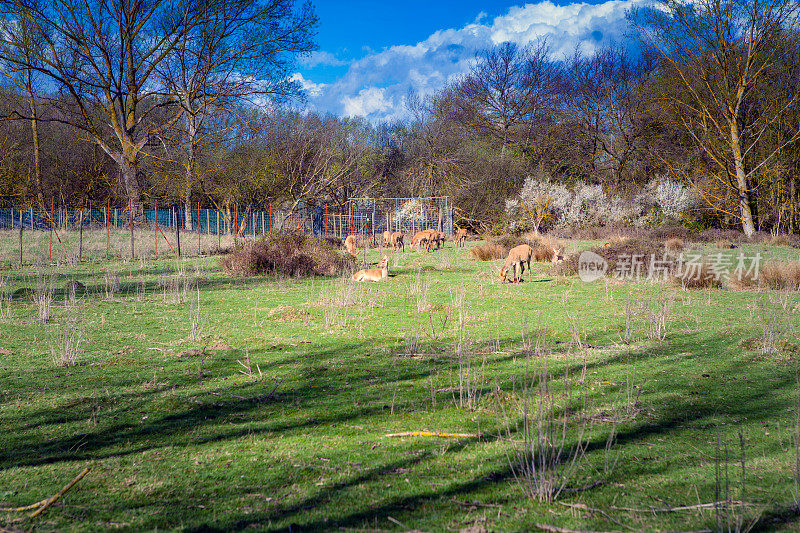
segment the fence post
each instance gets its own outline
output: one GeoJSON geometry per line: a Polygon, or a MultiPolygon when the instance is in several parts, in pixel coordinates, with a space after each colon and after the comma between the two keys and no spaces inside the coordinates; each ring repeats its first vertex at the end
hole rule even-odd
{"type": "Polygon", "coordinates": [[[110,196],[107,201],[106,213],[106,217],[107,241],[107,260],[109,260],[109,252],[110,230],[110,196]]]}
{"type": "Polygon", "coordinates": [[[19,236],[19,250],[20,268],[23,264],[23,226],[22,211],[20,211],[20,215],[19,236]]]}
{"type": "Polygon", "coordinates": [[[129,217],[130,239],[130,243],[131,261],[135,260],[135,250],[134,245],[135,241],[134,234],[134,205],[133,201],[129,201],[129,217]]]}
{"type": "Polygon", "coordinates": [[[210,228],[211,230],[210,221],[210,211],[207,207],[206,211],[207,227],[207,234],[210,234],[210,228]]]}
{"type": "Polygon", "coordinates": [[[157,260],[158,258],[158,206],[157,199],[154,203],[154,232],[155,254],[157,260]]]}
{"type": "Polygon", "coordinates": [[[200,203],[198,200],[197,205],[197,211],[198,219],[197,223],[198,237],[198,256],[202,255],[201,254],[201,232],[200,211],[200,203]]]}
{"type": "Polygon", "coordinates": [[[217,210],[215,210],[216,226],[216,230],[218,238],[218,248],[221,248],[221,243],[220,222],[220,212],[217,210]]]}
{"type": "Polygon", "coordinates": [[[81,209],[79,217],[79,256],[78,258],[79,262],[82,261],[82,240],[83,224],[84,214],[83,209],[81,209]]]}
{"type": "Polygon", "coordinates": [[[176,241],[176,259],[180,258],[181,254],[180,247],[180,203],[175,208],[175,219],[176,241]]]}
{"type": "Polygon", "coordinates": [[[49,251],[49,261],[51,261],[52,255],[52,243],[53,229],[54,201],[54,197],[52,197],[51,200],[50,226],[50,230],[49,251]]]}
{"type": "Polygon", "coordinates": [[[31,230],[35,229],[34,226],[34,210],[32,206],[30,209],[30,228],[31,230]]]}

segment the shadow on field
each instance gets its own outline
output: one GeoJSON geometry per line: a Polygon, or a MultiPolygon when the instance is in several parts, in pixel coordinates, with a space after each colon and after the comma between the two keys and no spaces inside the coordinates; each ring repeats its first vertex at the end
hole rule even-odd
{"type": "MultiPolygon", "coordinates": [[[[341,388],[342,381],[349,382],[353,391],[384,387],[386,383],[379,368],[372,367],[369,371],[342,365],[337,369],[333,363],[355,353],[365,353],[370,347],[364,344],[351,344],[338,349],[320,351],[302,358],[291,356],[286,360],[273,363],[274,367],[302,363],[305,367],[294,380],[299,384],[291,384],[292,377],[286,376],[287,385],[277,387],[272,395],[275,381],[252,382],[177,398],[182,406],[189,403],[197,404],[159,418],[156,413],[164,407],[150,405],[157,395],[166,391],[203,386],[203,379],[195,378],[175,386],[118,394],[102,402],[91,397],[67,401],[64,405],[27,414],[24,420],[5,419],[4,424],[16,430],[6,435],[5,446],[0,447],[0,469],[53,463],[62,461],[95,460],[128,455],[164,446],[198,444],[236,438],[252,434],[289,432],[322,425],[339,424],[381,413],[389,400],[379,401],[380,406],[354,407],[353,399],[341,388]],[[34,435],[26,436],[25,431],[34,431],[46,426],[85,422],[93,416],[93,409],[101,407],[100,420],[121,419],[122,422],[97,424],[97,429],[72,436],[44,441],[34,435]],[[293,422],[273,422],[275,411],[291,408],[314,410],[316,416],[293,422]],[[101,409],[105,405],[119,405],[111,410],[101,409]],[[215,396],[223,394],[235,399],[222,399],[215,396]],[[256,429],[250,426],[254,422],[260,425],[256,429]]],[[[392,373],[397,381],[413,381],[428,378],[428,371],[406,371],[392,373]]],[[[227,360],[216,365],[227,367],[228,374],[238,375],[238,363],[227,360]]],[[[157,379],[175,377],[180,381],[189,379],[182,374],[164,374],[157,379]]],[[[126,386],[142,387],[141,381],[126,386]]],[[[209,366],[206,371],[215,372],[215,367],[209,366]]]]}
{"type": "MultiPolygon", "coordinates": [[[[27,467],[64,461],[92,461],[138,453],[146,450],[213,443],[252,435],[303,436],[316,429],[336,430],[345,423],[371,424],[375,416],[384,413],[393,387],[401,383],[424,383],[435,372],[452,369],[452,360],[418,360],[385,356],[358,357],[377,348],[367,341],[346,344],[334,349],[288,354],[270,367],[270,377],[286,380],[270,395],[271,382],[214,385],[214,381],[192,380],[180,375],[181,385],[125,393],[107,398],[96,430],[44,441],[34,430],[88,419],[94,406],[92,399],[30,414],[25,420],[3,419],[6,433],[0,453],[0,469],[27,467]],[[177,408],[163,405],[172,389],[177,408]],[[160,404],[151,405],[161,393],[160,404]],[[114,416],[123,421],[107,423],[114,416]]],[[[697,332],[676,334],[653,348],[631,350],[587,363],[588,372],[602,371],[611,365],[637,365],[637,377],[645,384],[641,400],[649,405],[653,414],[621,429],[616,439],[620,446],[690,429],[717,427],[720,416],[734,421],[783,416],[792,405],[789,395],[778,393],[795,387],[792,372],[775,373],[775,367],[747,356],[730,336],[697,332]]],[[[419,489],[386,502],[377,487],[399,482],[395,470],[410,469],[409,476],[419,475],[426,464],[441,461],[441,456],[425,450],[414,456],[402,458],[390,454],[377,466],[369,466],[343,480],[308,488],[299,501],[266,509],[221,513],[222,518],[211,518],[207,515],[181,518],[189,531],[235,531],[254,527],[313,531],[341,527],[358,527],[367,522],[401,516],[423,505],[452,505],[452,497],[471,498],[491,484],[511,483],[511,470],[504,467],[488,468],[480,477],[456,478],[439,488],[419,489]],[[347,491],[367,485],[376,492],[358,499],[347,491]]],[[[499,439],[500,422],[495,428],[481,428],[486,438],[452,441],[445,452],[449,458],[499,439]]],[[[559,359],[552,372],[557,380],[566,366],[574,377],[584,368],[577,353],[574,361],[559,359]]],[[[237,363],[230,359],[219,362],[209,371],[228,376],[238,373],[237,363]]],[[[174,496],[170,504],[186,509],[198,494],[174,496]]],[[[265,486],[279,486],[287,481],[265,469],[265,486]]],[[[641,467],[639,477],[670,469],[671,465],[661,462],[650,469],[641,467]]],[[[798,513],[790,510],[776,512],[785,523],[795,523],[798,513]]],[[[507,365],[510,355],[488,360],[489,366],[507,365]]],[[[604,449],[605,440],[591,441],[589,451],[604,449]]],[[[383,431],[378,425],[369,437],[379,439],[383,431]]],[[[233,498],[237,489],[231,486],[223,496],[233,498]]],[[[446,406],[449,398],[442,394],[440,402],[446,406]]],[[[171,370],[177,372],[182,368],[177,364],[171,370]]]]}

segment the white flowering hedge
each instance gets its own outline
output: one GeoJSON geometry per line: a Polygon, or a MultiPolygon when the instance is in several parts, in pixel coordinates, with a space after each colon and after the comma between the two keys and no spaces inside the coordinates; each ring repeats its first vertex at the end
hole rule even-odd
{"type": "Polygon", "coordinates": [[[653,180],[633,199],[607,195],[600,185],[577,184],[571,188],[541,177],[528,176],[518,196],[506,200],[506,213],[508,217],[508,230],[513,231],[543,230],[559,226],[584,226],[618,224],[639,226],[655,224],[664,218],[678,220],[697,203],[697,196],[694,191],[678,182],[659,177],[653,180]]]}

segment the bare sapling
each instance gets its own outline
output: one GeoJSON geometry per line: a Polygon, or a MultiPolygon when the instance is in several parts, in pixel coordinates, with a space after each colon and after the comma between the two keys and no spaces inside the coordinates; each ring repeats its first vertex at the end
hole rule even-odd
{"type": "MultiPolygon", "coordinates": [[[[522,386],[522,421],[512,420],[504,405],[500,404],[506,419],[506,435],[513,444],[508,457],[514,479],[525,496],[543,502],[551,502],[556,499],[575,482],[589,443],[590,419],[584,416],[580,409],[575,409],[576,400],[585,409],[585,398],[573,398],[572,391],[580,388],[570,381],[569,366],[565,366],[563,392],[557,391],[557,385],[550,371],[550,359],[540,327],[535,349],[526,352],[526,362],[522,386]]],[[[613,441],[606,445],[613,446],[613,441]]]]}
{"type": "Polygon", "coordinates": [[[504,264],[500,271],[500,278],[502,283],[506,282],[509,269],[513,267],[514,275],[513,282],[521,282],[525,269],[526,264],[529,271],[529,282],[531,278],[530,264],[533,253],[532,248],[526,244],[512,248],[509,252],[504,264]]]}
{"type": "Polygon", "coordinates": [[[429,284],[427,277],[423,275],[422,270],[418,270],[409,282],[409,291],[415,298],[418,313],[422,313],[428,310],[430,306],[427,298],[428,294],[429,284]]]}
{"type": "Polygon", "coordinates": [[[34,291],[33,298],[38,310],[38,318],[40,322],[46,322],[50,319],[51,313],[51,308],[54,298],[54,286],[57,275],[55,272],[48,272],[42,265],[36,267],[37,273],[37,280],[36,287],[34,291]]]}
{"type": "Polygon", "coordinates": [[[12,296],[13,294],[10,288],[10,284],[8,280],[4,275],[0,274],[0,318],[9,318],[12,302],[12,296]]]}
{"type": "Polygon", "coordinates": [[[651,340],[664,340],[666,333],[666,328],[670,307],[670,301],[664,287],[659,284],[656,295],[652,299],[647,322],[648,324],[648,338],[651,340]]]}
{"type": "Polygon", "coordinates": [[[353,274],[352,280],[358,282],[376,282],[385,280],[389,274],[389,259],[385,254],[383,258],[378,264],[378,268],[372,269],[362,269],[353,274]]]}
{"type": "Polygon", "coordinates": [[[189,311],[190,333],[190,340],[199,340],[202,334],[203,326],[201,315],[201,309],[199,287],[196,287],[196,299],[192,302],[190,302],[189,311]]]}
{"type": "Polygon", "coordinates": [[[85,340],[85,326],[80,318],[76,315],[71,315],[65,320],[57,324],[52,332],[49,340],[49,344],[52,360],[56,366],[65,367],[75,366],[82,355],[82,347],[85,340]]]}
{"type": "Polygon", "coordinates": [[[767,293],[766,298],[760,301],[758,305],[760,311],[759,316],[762,323],[761,353],[768,354],[778,352],[788,339],[795,335],[792,319],[793,315],[794,303],[786,291],[771,293],[767,293]]]}
{"type": "Polygon", "coordinates": [[[104,272],[104,289],[105,297],[108,299],[112,298],[119,290],[119,276],[118,272],[114,269],[110,269],[104,272]]]}

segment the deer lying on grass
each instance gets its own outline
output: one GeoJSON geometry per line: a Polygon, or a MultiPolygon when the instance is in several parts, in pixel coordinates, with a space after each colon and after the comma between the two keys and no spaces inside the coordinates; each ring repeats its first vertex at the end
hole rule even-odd
{"type": "Polygon", "coordinates": [[[457,228],[457,233],[455,237],[455,245],[456,247],[460,246],[463,247],[466,239],[467,229],[465,228],[457,228]]]}
{"type": "Polygon", "coordinates": [[[356,250],[360,237],[356,235],[348,235],[344,241],[344,245],[348,253],[349,253],[354,257],[358,256],[356,250]]]}
{"type": "Polygon", "coordinates": [[[378,264],[378,268],[370,269],[362,269],[353,274],[352,280],[358,282],[377,282],[387,278],[389,273],[389,262],[388,258],[385,254],[383,258],[378,264]]]}
{"type": "Polygon", "coordinates": [[[533,253],[532,249],[528,244],[523,244],[511,249],[500,272],[500,277],[502,284],[506,281],[509,268],[513,266],[514,272],[514,282],[520,282],[524,273],[526,262],[529,270],[529,281],[531,273],[530,264],[533,253]]]}
{"type": "Polygon", "coordinates": [[[399,232],[392,232],[390,238],[390,242],[394,250],[397,250],[399,247],[405,250],[404,237],[403,233],[399,232]]]}

